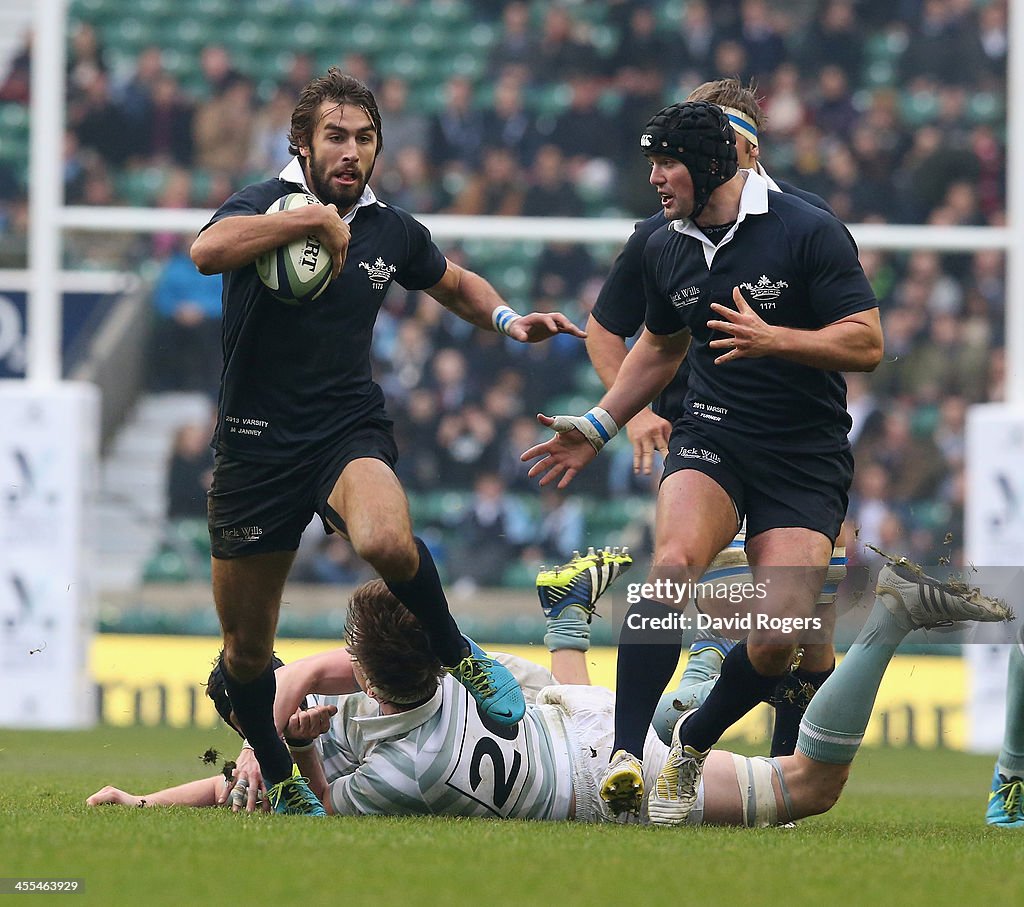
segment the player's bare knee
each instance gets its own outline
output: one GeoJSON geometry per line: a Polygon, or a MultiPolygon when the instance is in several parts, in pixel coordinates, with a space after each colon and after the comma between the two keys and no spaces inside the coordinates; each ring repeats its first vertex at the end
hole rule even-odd
{"type": "Polygon", "coordinates": [[[792,641],[792,635],[768,633],[759,633],[756,640],[752,637],[748,637],[747,644],[747,651],[749,660],[756,670],[763,675],[770,676],[780,675],[786,672],[791,665],[796,649],[792,641]]]}
{"type": "Polygon", "coordinates": [[[413,543],[402,534],[384,529],[370,534],[358,540],[353,539],[353,545],[358,555],[375,569],[385,580],[398,581],[405,581],[414,577],[419,565],[419,555],[413,543]]]}
{"type": "Polygon", "coordinates": [[[249,640],[228,636],[225,641],[222,659],[225,668],[230,675],[243,683],[252,681],[262,673],[270,663],[273,653],[272,642],[266,645],[249,640]]]}

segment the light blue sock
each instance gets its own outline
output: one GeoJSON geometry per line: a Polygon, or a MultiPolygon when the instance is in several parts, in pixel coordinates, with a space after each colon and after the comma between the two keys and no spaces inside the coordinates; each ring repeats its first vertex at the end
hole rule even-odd
{"type": "Polygon", "coordinates": [[[723,659],[719,651],[709,648],[689,655],[685,669],[679,684],[675,689],[664,694],[659,701],[652,719],[652,725],[661,740],[670,746],[672,730],[682,713],[701,706],[716,683],[721,670],[723,659]]]}
{"type": "Polygon", "coordinates": [[[1007,694],[1004,737],[997,764],[997,771],[1005,777],[1024,777],[1024,642],[1019,634],[1010,652],[1007,676],[1007,694]]]}
{"type": "Polygon", "coordinates": [[[574,606],[567,606],[557,618],[550,618],[546,620],[547,631],[544,637],[544,642],[550,651],[555,651],[561,649],[569,649],[585,652],[590,649],[590,625],[583,610],[574,606]]]}
{"type": "Polygon", "coordinates": [[[910,630],[906,620],[901,621],[890,613],[881,599],[877,598],[864,627],[834,672],[812,698],[801,723],[797,744],[799,752],[816,761],[834,764],[848,764],[852,762],[863,739],[882,677],[897,647],[910,630]]]}

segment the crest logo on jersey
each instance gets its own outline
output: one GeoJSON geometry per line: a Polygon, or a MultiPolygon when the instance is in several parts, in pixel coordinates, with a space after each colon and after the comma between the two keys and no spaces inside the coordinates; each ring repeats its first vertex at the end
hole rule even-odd
{"type": "Polygon", "coordinates": [[[376,261],[372,265],[365,262],[360,262],[359,267],[367,271],[373,288],[380,290],[385,288],[391,277],[397,270],[396,266],[385,264],[382,258],[378,257],[376,261]]]}
{"type": "Polygon", "coordinates": [[[747,283],[740,284],[740,288],[756,301],[765,301],[777,299],[781,294],[783,289],[788,288],[788,282],[781,280],[773,283],[766,275],[762,275],[755,284],[747,283]]]}
{"type": "Polygon", "coordinates": [[[675,307],[680,309],[691,305],[697,302],[700,294],[699,288],[695,287],[689,287],[672,292],[670,300],[675,307]]]}

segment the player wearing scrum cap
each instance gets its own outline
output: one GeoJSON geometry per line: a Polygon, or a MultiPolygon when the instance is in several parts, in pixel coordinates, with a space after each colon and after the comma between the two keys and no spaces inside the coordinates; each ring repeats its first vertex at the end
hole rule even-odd
{"type": "MultiPolygon", "coordinates": [[[[651,177],[669,224],[649,238],[642,256],[647,325],[600,403],[583,416],[538,416],[556,435],[522,454],[524,460],[540,458],[529,474],[565,487],[613,435],[670,382],[692,342],[689,388],[674,424],[658,500],[652,580],[671,572],[696,582],[746,519],[748,559],[755,579],[769,579],[766,596],[749,607],[771,617],[811,617],[847,507],[853,467],[842,370],[872,370],[881,359],[883,345],[877,303],[845,228],[833,216],[790,195],[770,191],[763,176],[737,167],[735,134],[725,111],[707,101],[689,101],[664,108],[650,120],[640,136],[640,149],[651,161],[651,177]]],[[[789,668],[797,646],[791,635],[767,628],[754,631],[725,657],[720,678],[703,705],[675,728],[671,754],[648,801],[653,823],[681,824],[693,803],[704,757],[723,732],[772,691],[789,668]]],[[[630,608],[619,646],[614,756],[602,784],[602,796],[615,812],[637,812],[645,793],[640,754],[655,707],[678,662],[681,644],[676,634],[654,638],[627,629],[662,617],[666,604],[643,599],[630,608]]]]}
{"type": "Polygon", "coordinates": [[[392,280],[409,290],[422,289],[468,323],[530,343],[564,332],[584,336],[562,313],[516,314],[484,278],[445,259],[425,227],[406,212],[379,201],[367,184],[382,146],[381,119],[374,96],[362,82],[333,68],[304,87],[291,117],[290,150],[294,156],[278,177],[245,187],[225,201],[191,246],[192,260],[204,274],[223,273],[223,368],[214,445],[217,451],[209,503],[213,594],[224,637],[223,671],[236,719],[256,752],[268,781],[268,798],[277,811],[324,815],[277,735],[272,712],[275,682],[270,662],[282,591],[304,528],[316,514],[327,531],[343,534],[422,624],[439,659],[477,698],[495,721],[513,723],[521,718],[525,704],[512,675],[462,636],[451,614],[428,548],[413,533],[405,494],[394,472],[397,451],[382,392],[371,376],[370,347],[376,317],[392,280]],[[333,257],[333,280],[313,304],[290,307],[275,300],[259,278],[255,264],[260,255],[312,232],[333,257]],[[314,194],[322,204],[266,214],[272,202],[298,190],[314,194]]]}
{"type": "MultiPolygon", "coordinates": [[[[642,286],[642,251],[652,233],[666,225],[665,214],[660,211],[640,222],[614,262],[587,323],[587,349],[591,362],[606,388],[611,388],[627,353],[626,338],[636,336],[644,323],[645,299],[636,289],[642,286]]],[[[745,86],[735,77],[705,82],[692,91],[686,100],[705,100],[723,107],[735,134],[738,168],[753,169],[766,180],[770,190],[792,194],[832,214],[832,210],[821,197],[770,177],[761,164],[761,133],[766,122],[753,85],[745,86]]],[[[770,699],[776,714],[770,754],[787,755],[793,752],[801,713],[811,695],[825,680],[836,663],[828,630],[803,641],[800,664],[782,680],[770,699]]],[[[679,414],[688,384],[689,363],[685,358],[674,378],[650,406],[642,409],[624,426],[634,450],[634,472],[650,474],[655,451],[666,454],[674,417],[679,414]]],[[[716,671],[731,644],[727,639],[709,637],[696,640],[690,650],[688,672],[716,671]]],[[[838,585],[845,575],[846,560],[845,541],[840,535],[820,600],[820,617],[831,626],[834,620],[833,606],[838,585]]],[[[738,583],[740,570],[745,564],[745,533],[742,528],[729,547],[720,553],[707,580],[725,578],[738,583]]],[[[666,741],[679,714],[674,703],[689,700],[673,691],[662,697],[654,724],[666,741]]]]}

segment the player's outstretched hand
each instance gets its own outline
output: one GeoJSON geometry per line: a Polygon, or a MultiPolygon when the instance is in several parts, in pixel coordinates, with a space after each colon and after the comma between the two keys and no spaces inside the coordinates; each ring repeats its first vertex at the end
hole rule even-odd
{"type": "Polygon", "coordinates": [[[634,449],[633,468],[635,474],[650,475],[652,468],[654,450],[667,456],[669,439],[671,432],[671,423],[657,415],[650,408],[644,408],[626,424],[627,435],[634,449]]]}
{"type": "Polygon", "coordinates": [[[758,358],[772,354],[773,350],[772,342],[775,329],[758,316],[742,295],[738,287],[734,287],[733,294],[736,310],[728,308],[718,303],[711,303],[711,309],[725,320],[710,320],[706,323],[709,329],[730,335],[731,336],[710,341],[709,348],[725,351],[714,360],[716,365],[723,364],[739,358],[758,358]]]}
{"type": "Polygon", "coordinates": [[[540,476],[539,484],[544,487],[560,477],[557,487],[564,488],[570,483],[577,473],[596,457],[598,452],[593,445],[571,421],[582,417],[557,416],[553,417],[538,413],[537,418],[541,425],[553,428],[556,433],[552,439],[527,450],[520,456],[523,462],[541,458],[528,472],[530,478],[540,476]]]}
{"type": "Polygon", "coordinates": [[[542,342],[559,333],[566,333],[581,338],[586,338],[586,332],[579,328],[563,314],[559,312],[548,313],[532,312],[516,319],[508,328],[508,335],[519,342],[530,343],[542,342]]]}

